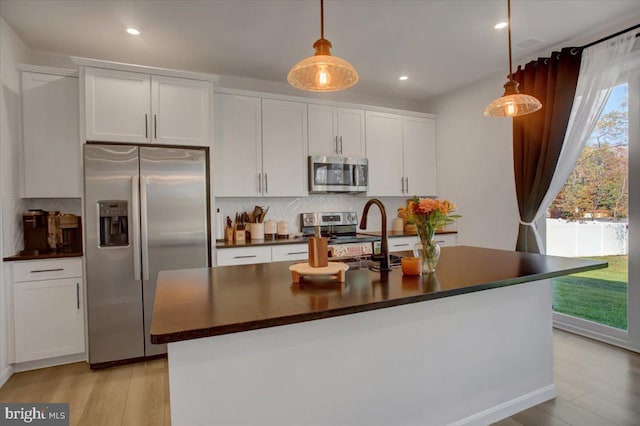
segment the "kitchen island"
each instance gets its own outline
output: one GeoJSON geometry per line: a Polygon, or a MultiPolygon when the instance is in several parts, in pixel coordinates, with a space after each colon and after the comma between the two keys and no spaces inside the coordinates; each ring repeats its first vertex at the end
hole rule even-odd
{"type": "Polygon", "coordinates": [[[347,271],[345,284],[319,281],[292,284],[287,262],[160,272],[158,280],[151,334],[153,343],[168,343],[172,425],[246,424],[290,425],[305,424],[412,424],[429,425],[490,423],[554,397],[552,366],[552,318],[550,278],[608,266],[603,262],[571,259],[473,247],[444,247],[437,273],[415,277],[403,276],[399,269],[383,274],[365,269],[347,271]]]}

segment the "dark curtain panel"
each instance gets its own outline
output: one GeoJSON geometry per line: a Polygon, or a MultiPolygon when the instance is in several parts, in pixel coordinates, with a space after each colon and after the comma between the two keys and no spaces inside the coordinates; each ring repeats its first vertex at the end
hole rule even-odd
{"type": "Polygon", "coordinates": [[[513,133],[514,167],[517,198],[521,221],[516,250],[534,253],[541,253],[531,226],[522,224],[531,222],[536,214],[549,187],[560,154],[572,107],[578,78],[582,50],[578,48],[565,48],[560,52],[553,52],[550,58],[541,58],[525,65],[524,70],[519,66],[513,77],[519,84],[520,93],[528,94],[536,97],[543,105],[539,111],[513,119],[513,133]]]}

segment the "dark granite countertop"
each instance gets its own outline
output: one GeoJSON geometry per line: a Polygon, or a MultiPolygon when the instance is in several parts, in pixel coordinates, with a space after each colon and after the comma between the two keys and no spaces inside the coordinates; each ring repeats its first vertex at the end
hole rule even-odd
{"type": "Polygon", "coordinates": [[[399,269],[383,274],[365,269],[347,271],[345,284],[321,282],[303,282],[293,285],[288,267],[295,262],[280,262],[252,265],[215,267],[159,272],[151,330],[151,342],[156,343],[167,343],[313,320],[447,297],[607,267],[606,262],[558,257],[466,246],[444,247],[436,273],[419,276],[404,276],[399,269]]]}
{"type": "Polygon", "coordinates": [[[57,258],[61,258],[82,257],[84,253],[80,252],[71,252],[67,253],[57,252],[53,252],[49,253],[29,254],[22,255],[18,254],[3,258],[3,261],[14,261],[35,260],[50,259],[57,258]]]}

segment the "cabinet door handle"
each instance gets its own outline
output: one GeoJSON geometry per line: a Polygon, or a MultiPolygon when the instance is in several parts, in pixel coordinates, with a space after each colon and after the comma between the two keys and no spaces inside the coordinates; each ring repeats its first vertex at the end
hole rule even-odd
{"type": "Polygon", "coordinates": [[[335,143],[335,153],[337,154],[339,153],[338,142],[338,136],[336,136],[334,137],[335,143]]]}
{"type": "Polygon", "coordinates": [[[148,138],[148,114],[145,113],[145,119],[144,117],[145,123],[145,138],[148,138]]]}
{"type": "Polygon", "coordinates": [[[340,145],[340,152],[338,153],[342,154],[343,152],[343,145],[342,136],[339,137],[340,145]]]}
{"type": "Polygon", "coordinates": [[[410,193],[409,192],[408,177],[405,177],[406,185],[405,184],[406,189],[406,193],[410,193]]]}
{"type": "Polygon", "coordinates": [[[54,269],[33,270],[29,272],[31,273],[40,273],[51,272],[55,272],[64,271],[64,268],[56,268],[54,269]]]}
{"type": "Polygon", "coordinates": [[[158,115],[154,114],[154,139],[158,140],[157,139],[157,116],[158,115]]]}
{"type": "Polygon", "coordinates": [[[288,252],[287,255],[294,255],[303,254],[307,254],[307,251],[299,251],[297,252],[288,252]]]}
{"type": "Polygon", "coordinates": [[[268,176],[266,172],[264,175],[265,194],[266,193],[268,193],[268,176]]]}
{"type": "Polygon", "coordinates": [[[239,256],[234,256],[235,259],[254,258],[258,257],[256,256],[258,255],[241,255],[239,256]]]}
{"type": "Polygon", "coordinates": [[[258,193],[261,194],[262,192],[262,174],[260,173],[258,173],[258,193]]]}
{"type": "Polygon", "coordinates": [[[80,308],[80,298],[79,283],[76,283],[76,288],[77,310],[81,309],[80,308]]]}
{"type": "Polygon", "coordinates": [[[401,177],[401,193],[403,194],[405,193],[404,184],[404,177],[401,177]]]}

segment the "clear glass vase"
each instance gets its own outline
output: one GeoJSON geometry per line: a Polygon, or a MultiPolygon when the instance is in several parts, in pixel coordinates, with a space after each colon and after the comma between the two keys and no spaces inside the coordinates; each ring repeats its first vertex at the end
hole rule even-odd
{"type": "Polygon", "coordinates": [[[414,245],[414,257],[422,257],[422,273],[431,273],[435,272],[440,256],[440,247],[438,243],[431,239],[423,240],[425,242],[419,242],[414,245]],[[422,247],[427,246],[426,250],[422,247]]]}

